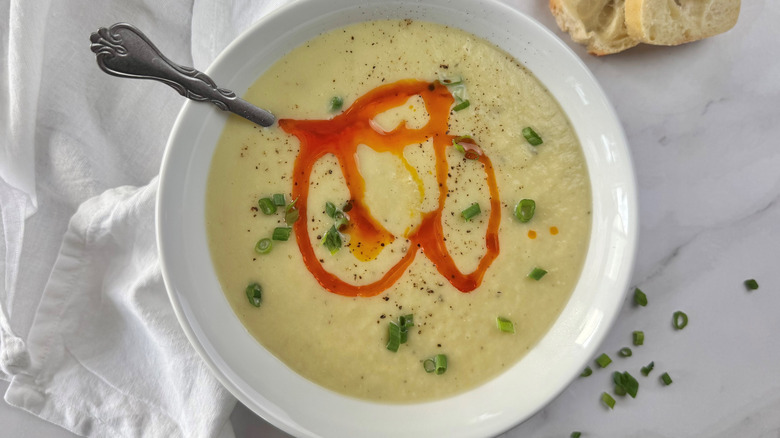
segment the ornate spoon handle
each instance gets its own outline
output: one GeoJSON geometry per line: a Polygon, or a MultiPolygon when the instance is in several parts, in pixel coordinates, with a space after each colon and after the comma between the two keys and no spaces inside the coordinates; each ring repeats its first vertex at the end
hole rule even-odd
{"type": "Polygon", "coordinates": [[[198,101],[209,101],[222,110],[232,112],[262,126],[270,126],[276,120],[271,113],[237,97],[233,91],[218,87],[210,77],[200,71],[174,63],[164,56],[144,34],[132,25],[125,23],[118,23],[106,28],[101,28],[96,32],[91,34],[91,50],[96,54],[98,66],[108,74],[122,77],[158,80],[172,87],[183,96],[198,101]]]}

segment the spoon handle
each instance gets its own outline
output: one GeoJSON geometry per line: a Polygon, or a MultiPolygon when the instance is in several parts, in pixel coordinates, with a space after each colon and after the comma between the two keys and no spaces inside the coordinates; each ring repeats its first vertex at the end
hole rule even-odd
{"type": "Polygon", "coordinates": [[[145,35],[132,25],[125,23],[118,23],[106,28],[101,28],[90,36],[91,49],[96,55],[98,65],[105,72],[112,75],[122,77],[158,80],[172,87],[183,96],[196,101],[209,101],[224,111],[231,111],[261,126],[270,126],[276,120],[271,113],[237,97],[233,91],[218,87],[209,76],[193,68],[179,65],[166,58],[145,35]]]}

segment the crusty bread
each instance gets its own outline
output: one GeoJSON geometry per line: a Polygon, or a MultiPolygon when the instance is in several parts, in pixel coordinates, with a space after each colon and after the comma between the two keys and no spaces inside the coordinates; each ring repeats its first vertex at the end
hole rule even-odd
{"type": "Polygon", "coordinates": [[[586,45],[589,53],[600,56],[620,52],[638,44],[637,40],[629,36],[625,25],[624,12],[624,0],[550,0],[550,8],[559,27],[564,31],[568,32],[574,41],[586,45]]]}
{"type": "Polygon", "coordinates": [[[677,45],[709,37],[729,30],[736,24],[740,9],[740,0],[625,0],[625,22],[630,36],[644,43],[659,45],[677,45]]]}

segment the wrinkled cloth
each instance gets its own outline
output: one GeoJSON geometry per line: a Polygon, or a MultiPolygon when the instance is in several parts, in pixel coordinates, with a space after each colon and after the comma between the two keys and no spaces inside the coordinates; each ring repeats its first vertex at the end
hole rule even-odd
{"type": "Polygon", "coordinates": [[[0,378],[11,381],[4,400],[69,430],[85,436],[224,436],[235,399],[218,383],[187,340],[177,322],[161,278],[154,231],[154,206],[160,162],[170,129],[184,100],[166,85],[149,81],[121,79],[104,74],[96,65],[89,41],[90,33],[118,22],[130,22],[142,30],[175,62],[205,70],[222,49],[249,26],[286,0],[179,0],[167,3],[145,0],[110,0],[96,3],[85,0],[0,0],[0,57],[0,198],[0,373],[0,378]]]}

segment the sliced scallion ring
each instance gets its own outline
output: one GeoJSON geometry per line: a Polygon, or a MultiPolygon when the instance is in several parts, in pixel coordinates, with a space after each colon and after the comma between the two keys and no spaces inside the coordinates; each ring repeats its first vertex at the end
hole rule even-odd
{"type": "Polygon", "coordinates": [[[395,322],[391,321],[388,326],[388,341],[385,348],[396,353],[401,343],[401,330],[399,326],[395,322]]]}
{"type": "Polygon", "coordinates": [[[246,288],[245,292],[250,304],[255,307],[260,307],[262,299],[262,287],[257,283],[251,283],[246,288]]]}
{"type": "Polygon", "coordinates": [[[291,234],[292,228],[288,227],[276,227],[273,231],[272,236],[272,240],[281,241],[288,241],[291,234]]]}
{"type": "Polygon", "coordinates": [[[537,146],[543,143],[543,141],[539,135],[530,127],[526,127],[522,129],[522,134],[530,145],[537,146]]]}
{"type": "Polygon", "coordinates": [[[267,238],[263,238],[258,241],[255,246],[255,252],[256,252],[260,254],[266,254],[270,252],[272,248],[272,243],[271,239],[267,238]]]}
{"type": "Polygon", "coordinates": [[[271,215],[277,212],[277,208],[273,202],[271,198],[261,198],[258,202],[258,206],[261,211],[266,215],[271,215]]]}
{"type": "Polygon", "coordinates": [[[523,223],[529,222],[533,217],[535,213],[535,201],[531,199],[522,199],[516,206],[515,211],[515,215],[518,220],[523,223]]]}
{"type": "Polygon", "coordinates": [[[508,333],[515,333],[515,330],[513,322],[506,318],[500,316],[496,318],[497,327],[503,332],[508,333]]]}
{"type": "Polygon", "coordinates": [[[475,202],[461,212],[461,216],[467,221],[469,221],[474,217],[480,214],[481,210],[479,204],[475,202]]]}
{"type": "Polygon", "coordinates": [[[528,277],[537,281],[538,281],[547,274],[547,271],[543,269],[538,267],[534,267],[532,271],[528,274],[528,277]]]}
{"type": "Polygon", "coordinates": [[[676,311],[673,315],[673,325],[675,329],[680,330],[687,326],[688,322],[688,318],[687,314],[681,311],[676,311]]]}

